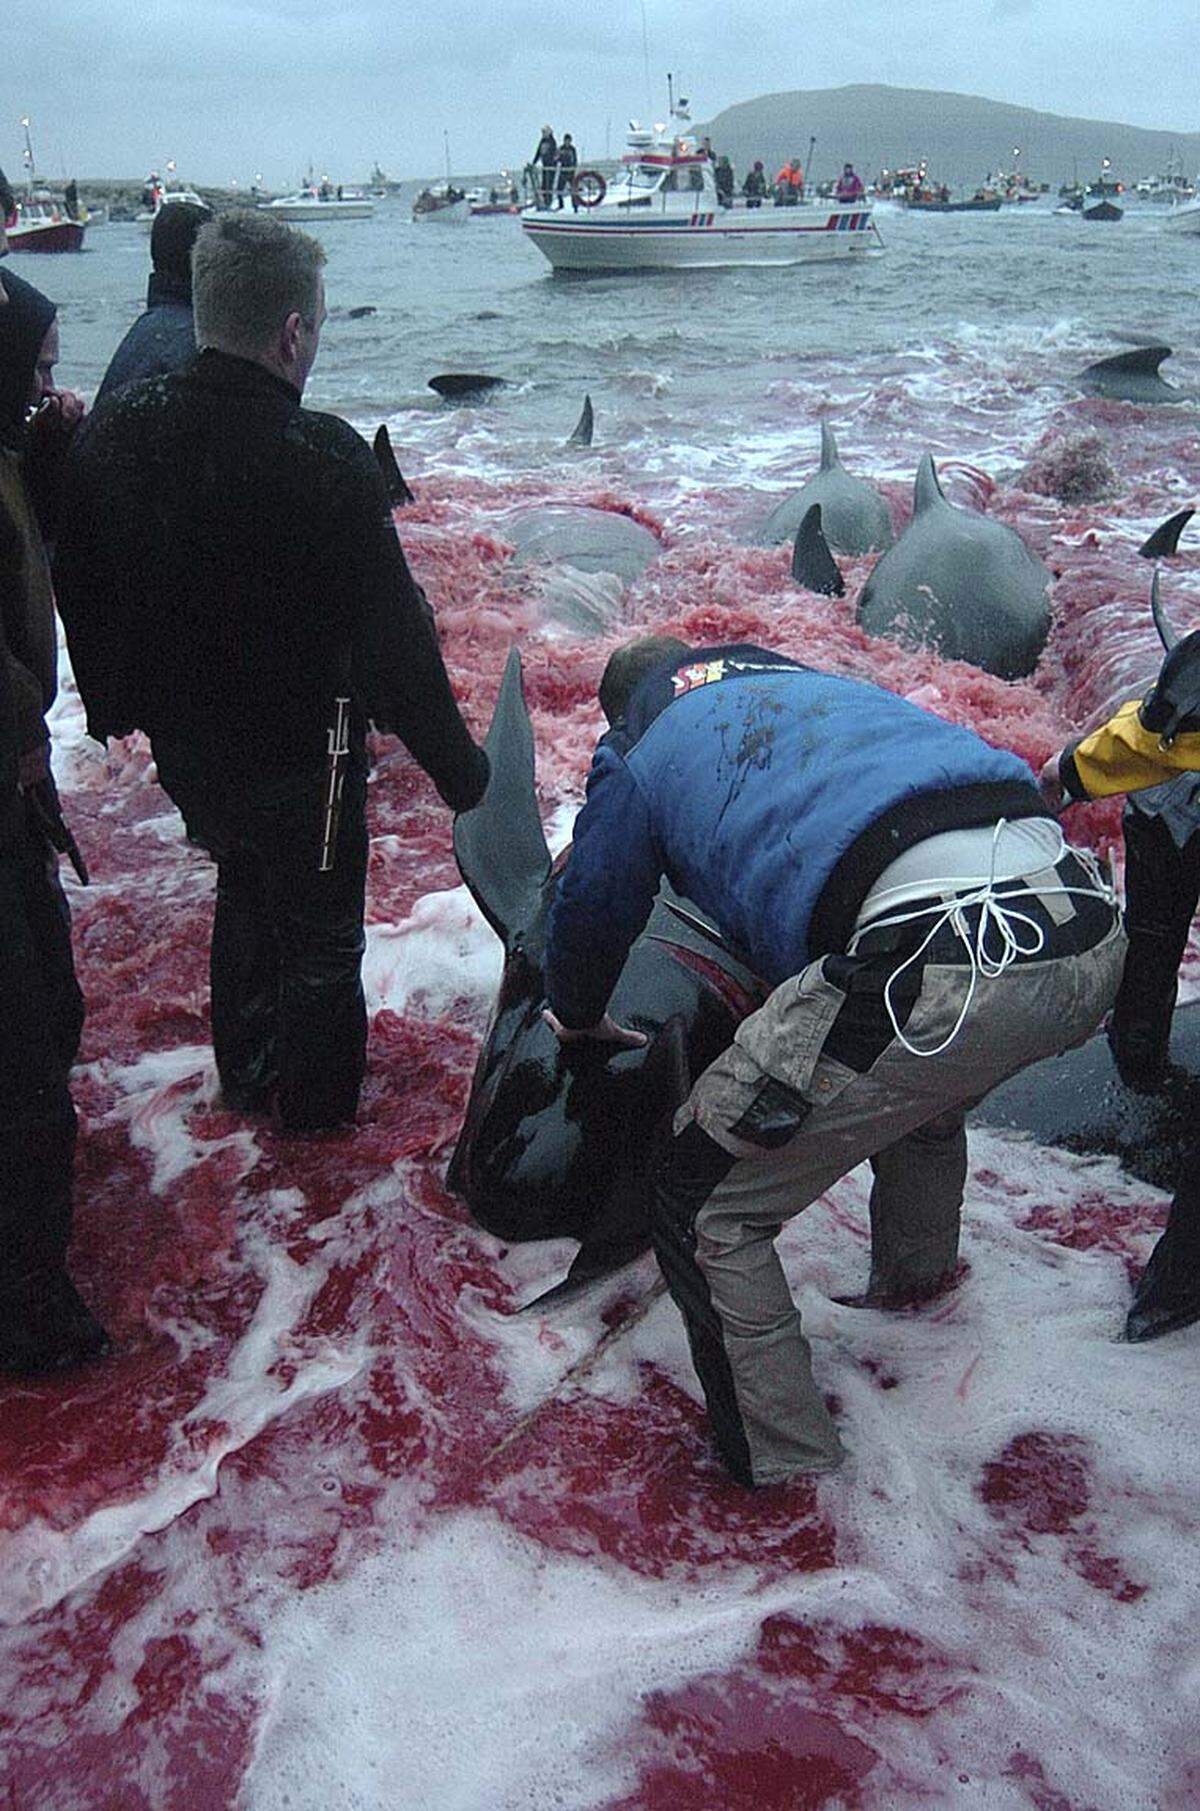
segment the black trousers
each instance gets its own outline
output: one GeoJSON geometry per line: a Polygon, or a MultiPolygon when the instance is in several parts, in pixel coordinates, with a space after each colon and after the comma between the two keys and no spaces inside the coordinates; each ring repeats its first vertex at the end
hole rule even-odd
{"type": "Polygon", "coordinates": [[[1176,1001],[1178,972],[1200,896],[1200,833],[1179,848],[1161,819],[1128,808],[1123,823],[1126,854],[1126,930],[1129,945],[1122,982],[1114,1008],[1110,1037],[1121,1078],[1134,1087],[1155,1088],[1161,1083],[1166,1066],[1172,1017],[1176,1001]]]}
{"type": "Polygon", "coordinates": [[[70,956],[69,930],[63,926],[44,864],[37,866],[36,838],[22,849],[0,854],[0,1298],[37,1278],[62,1272],[71,1230],[71,1194],[76,1118],[66,1082],[82,1019],[70,956]]]}
{"type": "Polygon", "coordinates": [[[213,1047],[222,1087],[231,1103],[252,1108],[274,1101],[281,1124],[289,1130],[313,1130],[353,1121],[365,1068],[367,1021],[361,981],[368,840],[365,817],[366,771],[362,757],[352,757],[346,774],[334,867],[326,873],[319,868],[324,816],[325,764],[319,763],[268,774],[235,770],[203,753],[156,739],[153,747],[162,785],[182,811],[192,835],[216,859],[218,874],[210,969],[213,1047]]]}

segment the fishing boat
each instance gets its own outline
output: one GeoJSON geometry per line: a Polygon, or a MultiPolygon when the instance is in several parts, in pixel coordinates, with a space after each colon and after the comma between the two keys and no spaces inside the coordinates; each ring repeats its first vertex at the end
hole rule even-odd
{"type": "Polygon", "coordinates": [[[26,175],[25,194],[15,198],[15,206],[3,223],[8,249],[13,252],[35,252],[44,253],[75,252],[82,249],[85,231],[84,222],[74,218],[44,189],[37,186],[29,119],[25,117],[21,121],[25,137],[23,159],[26,175]]]}
{"type": "Polygon", "coordinates": [[[454,188],[450,183],[444,188],[436,190],[425,188],[418,194],[412,205],[412,217],[415,222],[436,222],[440,224],[461,224],[469,218],[470,204],[465,192],[454,188]]]}
{"type": "Polygon", "coordinates": [[[1192,235],[1200,235],[1200,199],[1194,199],[1188,202],[1175,206],[1163,221],[1164,228],[1176,233],[1192,235]]]}
{"type": "Polygon", "coordinates": [[[521,230],[557,272],[588,272],[799,264],[858,256],[880,243],[869,203],[804,200],[790,206],[749,208],[742,199],[723,207],[714,184],[714,165],[692,137],[686,101],[669,107],[670,124],[644,130],[633,121],[620,169],[610,180],[592,169],[580,169],[574,178],[571,209],[547,208],[535,203],[521,211],[521,230]]]}

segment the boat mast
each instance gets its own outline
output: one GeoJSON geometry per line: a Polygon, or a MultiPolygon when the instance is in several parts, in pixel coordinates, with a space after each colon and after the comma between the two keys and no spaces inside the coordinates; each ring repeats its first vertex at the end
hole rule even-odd
{"type": "Polygon", "coordinates": [[[22,116],[20,123],[24,133],[24,141],[23,162],[26,172],[26,181],[29,200],[32,200],[35,183],[35,173],[34,156],[30,133],[30,116],[22,116]]]}

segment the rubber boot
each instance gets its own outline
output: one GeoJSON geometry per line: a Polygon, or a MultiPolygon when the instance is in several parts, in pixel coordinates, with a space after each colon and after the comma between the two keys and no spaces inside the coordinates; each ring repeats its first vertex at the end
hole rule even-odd
{"type": "Polygon", "coordinates": [[[705,1394],[713,1436],[727,1469],[740,1485],[754,1488],[749,1449],[737,1403],[732,1372],[724,1346],[722,1325],[712,1303],[707,1283],[695,1260],[695,1223],[698,1212],[737,1160],[693,1123],[670,1144],[655,1171],[651,1226],[654,1250],[672,1296],[683,1317],[693,1363],[705,1394]]]}
{"type": "Polygon", "coordinates": [[[1154,1249],[1137,1286],[1134,1301],[1126,1320],[1126,1339],[1135,1342],[1145,1342],[1200,1321],[1200,1183],[1191,1172],[1196,1158],[1189,1159],[1189,1172],[1173,1199],[1167,1226],[1154,1249]]]}
{"type": "Polygon", "coordinates": [[[50,1269],[31,1273],[0,1291],[0,1371],[22,1376],[48,1375],[105,1357],[112,1350],[105,1328],[92,1316],[64,1269],[50,1269]]]}

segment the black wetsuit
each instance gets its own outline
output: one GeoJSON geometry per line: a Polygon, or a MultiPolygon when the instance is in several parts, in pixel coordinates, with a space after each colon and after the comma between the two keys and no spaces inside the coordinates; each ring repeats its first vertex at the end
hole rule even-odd
{"type": "Polygon", "coordinates": [[[487,764],[459,715],[440,654],[430,609],[406,567],[376,463],[367,444],[342,420],[302,409],[297,391],[257,364],[207,349],[185,371],[134,386],[94,417],[70,461],[56,569],[60,605],[90,732],[99,739],[140,729],[149,733],[162,782],[220,866],[212,955],[214,1049],[223,1085],[233,1101],[254,1106],[274,1095],[284,1124],[298,1129],[352,1118],[364,1067],[366,1026],[360,980],[367,839],[365,820],[365,722],[400,736],[454,810],[473,806],[486,784],[487,764]],[[351,698],[349,753],[335,864],[319,870],[329,736],[339,695],[351,698]]]}

